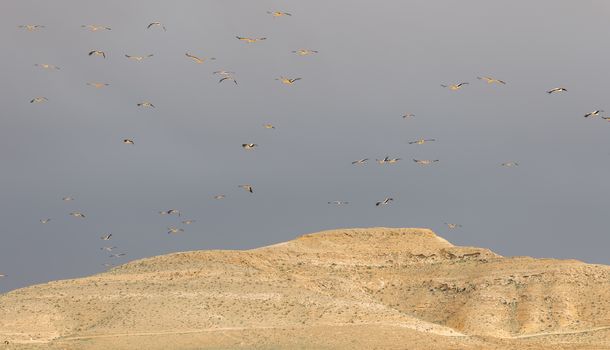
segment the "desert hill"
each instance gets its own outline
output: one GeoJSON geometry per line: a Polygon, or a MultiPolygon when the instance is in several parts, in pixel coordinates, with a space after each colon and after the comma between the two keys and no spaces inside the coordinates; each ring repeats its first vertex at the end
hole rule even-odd
{"type": "Polygon", "coordinates": [[[610,349],[610,267],[571,260],[539,259],[524,257],[505,258],[487,249],[455,246],[427,229],[370,228],[336,230],[304,235],[292,241],[246,251],[198,251],[179,253],[138,260],[86,278],[58,281],[16,290],[0,296],[0,342],[8,340],[7,348],[20,349],[288,349],[610,349]]]}

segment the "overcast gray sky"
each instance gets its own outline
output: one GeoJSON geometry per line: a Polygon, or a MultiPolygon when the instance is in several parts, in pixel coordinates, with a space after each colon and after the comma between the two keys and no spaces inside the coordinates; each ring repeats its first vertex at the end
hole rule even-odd
{"type": "Polygon", "coordinates": [[[346,1],[52,1],[8,0],[0,2],[0,103],[2,107],[0,130],[0,257],[0,292],[50,280],[82,276],[103,271],[105,262],[117,263],[175,251],[206,249],[245,249],[291,239],[298,235],[332,228],[378,226],[429,227],[455,244],[487,247],[501,254],[580,259],[587,262],[609,264],[610,123],[599,117],[583,119],[585,112],[608,109],[610,6],[608,1],[346,1]],[[219,81],[211,72],[221,69],[233,70],[240,85],[219,81]],[[112,31],[91,32],[79,27],[85,23],[110,26],[112,31]],[[114,244],[125,257],[111,258],[99,248],[114,244]],[[507,81],[506,85],[488,84],[475,78],[486,74],[507,81]],[[387,156],[404,159],[395,165],[378,165],[373,159],[387,156]],[[184,53],[217,58],[199,65],[185,57],[184,53]],[[235,39],[235,35],[269,38],[252,45],[235,39]],[[273,79],[282,76],[303,78],[290,87],[273,79]],[[303,58],[290,52],[303,47],[320,52],[303,58]],[[471,83],[458,91],[441,88],[440,83],[471,83]],[[62,69],[49,72],[34,66],[37,62],[55,64],[62,69]],[[183,211],[183,218],[157,214],[172,207],[183,211]],[[39,23],[47,27],[31,33],[16,26],[39,23]],[[412,162],[412,158],[441,160],[425,168],[412,162]],[[128,60],[124,55],[155,55],[141,63],[128,60]],[[410,146],[408,142],[420,138],[435,138],[437,142],[410,146]],[[375,207],[375,202],[389,196],[396,200],[384,208],[375,207]],[[184,234],[167,235],[167,226],[185,227],[184,234]],[[272,18],[269,10],[289,11],[290,17],[272,18]],[[86,55],[94,49],[107,51],[107,59],[86,55]],[[99,90],[85,84],[92,80],[111,84],[99,90]],[[544,92],[562,85],[569,92],[550,95],[544,92]],[[142,109],[135,104],[149,99],[157,108],[142,109]],[[350,164],[359,157],[373,160],[362,167],[350,164]],[[254,185],[254,195],[237,187],[245,182],[254,185]],[[152,21],[162,21],[168,29],[145,27],[152,21]],[[258,143],[255,151],[243,151],[241,143],[258,143]],[[48,97],[47,103],[29,104],[36,95],[48,97]],[[461,223],[464,227],[449,231],[443,222],[461,223]],[[350,201],[345,207],[327,205],[332,200],[350,201]],[[67,215],[74,210],[85,212],[85,220],[67,215]],[[501,167],[501,162],[518,161],[519,167],[501,167]],[[114,234],[110,242],[99,240],[103,233],[114,234]],[[192,225],[180,225],[181,219],[196,219],[192,225]],[[400,117],[408,111],[416,116],[408,121],[400,117]],[[124,138],[134,139],[135,146],[122,144],[124,138]],[[213,200],[215,194],[226,194],[226,200],[213,200]],[[272,123],[276,130],[263,129],[264,123],[272,123]],[[72,202],[61,201],[64,196],[76,197],[72,202]]]}

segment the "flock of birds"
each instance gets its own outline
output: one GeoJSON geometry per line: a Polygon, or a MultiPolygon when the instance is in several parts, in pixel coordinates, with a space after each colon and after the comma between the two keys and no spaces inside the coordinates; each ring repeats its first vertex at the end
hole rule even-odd
{"type": "MultiPolygon", "coordinates": [[[[188,219],[182,220],[182,212],[177,209],[168,209],[159,211],[159,215],[176,216],[179,221],[174,225],[167,227],[167,233],[171,235],[181,233],[186,230],[178,224],[187,225],[193,224],[196,220],[188,219]]],[[[239,85],[234,71],[219,70],[212,73],[219,78],[218,83],[230,82],[239,85]]],[[[113,245],[104,245],[99,249],[108,254],[108,258],[118,258],[126,256],[125,252],[115,253],[117,247],[113,245]]],[[[203,64],[207,61],[217,60],[213,57],[202,57],[186,52],[185,57],[197,64],[203,64]]],[[[80,27],[91,32],[112,31],[110,27],[101,25],[89,24],[80,27]]],[[[248,44],[256,44],[268,39],[265,37],[249,37],[235,36],[236,39],[248,44]]],[[[138,55],[125,54],[124,58],[137,62],[142,62],[155,56],[152,54],[138,55]]],[[[386,156],[375,160],[380,165],[395,164],[402,160],[402,158],[386,156]]],[[[452,84],[441,84],[441,86],[455,92],[468,86],[470,82],[460,82],[452,84]]],[[[303,79],[299,77],[291,77],[279,76],[276,80],[285,85],[293,85],[303,79]]],[[[488,84],[507,85],[505,81],[489,76],[483,76],[476,78],[488,84]]],[[[45,25],[33,24],[25,24],[17,27],[29,32],[34,32],[44,29],[45,25]]],[[[302,48],[291,52],[299,56],[308,56],[318,54],[317,50],[302,48]]],[[[599,116],[605,120],[610,121],[610,116],[601,116],[604,110],[594,110],[583,115],[586,119],[599,116]]],[[[105,60],[108,56],[104,50],[93,49],[86,54],[91,57],[98,57],[105,60]]],[[[440,159],[412,159],[417,164],[423,166],[430,166],[437,163],[440,159]]],[[[438,141],[433,138],[421,138],[407,142],[411,145],[421,145],[438,141]]],[[[37,63],[33,66],[46,70],[60,70],[61,68],[53,64],[37,63]]],[[[386,197],[376,202],[375,207],[383,207],[389,205],[395,200],[391,197],[386,197]]],[[[267,11],[273,18],[290,17],[291,13],[280,11],[267,11]]],[[[155,21],[148,24],[145,28],[150,29],[158,28],[167,31],[167,27],[159,21],[155,21]]],[[[546,91],[549,95],[563,93],[569,91],[564,87],[556,87],[546,91]]],[[[43,96],[36,96],[29,101],[33,104],[46,103],[50,100],[43,96]]],[[[88,82],[87,85],[97,89],[108,87],[109,83],[95,82],[88,82]]],[[[259,145],[255,143],[243,143],[242,148],[246,151],[254,151],[259,145]]],[[[250,184],[241,184],[237,186],[250,194],[254,194],[254,187],[250,184]]],[[[355,166],[362,166],[368,163],[369,158],[363,158],[350,162],[355,166]]],[[[85,219],[86,215],[80,211],[73,211],[68,214],[77,219],[85,219]]],[[[142,101],[136,105],[142,108],[155,108],[154,104],[149,101],[142,101]]],[[[105,242],[112,241],[113,237],[112,233],[104,233],[99,239],[105,242]]],[[[335,200],[327,202],[330,205],[349,205],[348,201],[335,200]]],[[[519,165],[515,160],[499,164],[504,167],[514,167],[519,165]]],[[[444,223],[450,229],[456,229],[463,226],[455,223],[444,223]]],[[[122,142],[127,145],[135,145],[135,140],[126,137],[122,142]]],[[[212,197],[216,200],[226,199],[226,194],[218,194],[212,197]]],[[[40,219],[40,224],[48,224],[53,220],[50,218],[40,219]]],[[[401,118],[408,119],[416,117],[411,113],[405,113],[401,118]]],[[[69,196],[61,198],[65,202],[75,201],[74,197],[69,196]]],[[[263,124],[264,129],[276,129],[273,124],[263,124]]],[[[105,263],[104,266],[111,267],[113,263],[105,263]]],[[[7,275],[0,274],[0,278],[7,275]]]]}

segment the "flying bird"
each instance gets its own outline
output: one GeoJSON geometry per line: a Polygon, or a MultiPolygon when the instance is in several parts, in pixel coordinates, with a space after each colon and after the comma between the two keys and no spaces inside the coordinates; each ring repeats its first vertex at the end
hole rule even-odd
{"type": "Polygon", "coordinates": [[[35,64],[35,66],[40,67],[44,69],[51,70],[59,70],[61,69],[57,66],[49,64],[35,64]]]}
{"type": "Polygon", "coordinates": [[[131,139],[124,139],[123,142],[125,144],[131,145],[135,145],[135,142],[131,139]]]}
{"type": "Polygon", "coordinates": [[[435,162],[436,162],[440,161],[438,159],[432,160],[423,160],[413,159],[413,161],[420,165],[429,165],[435,162]]]}
{"type": "Polygon", "coordinates": [[[361,165],[365,164],[368,160],[368,158],[363,158],[365,159],[359,159],[351,162],[352,165],[361,165]]]}
{"type": "Polygon", "coordinates": [[[551,94],[559,92],[567,92],[567,89],[562,87],[556,87],[558,88],[554,88],[546,92],[549,94],[551,94]]]}
{"type": "Polygon", "coordinates": [[[507,83],[501,80],[497,79],[496,79],[492,77],[484,76],[486,77],[477,77],[477,79],[481,80],[485,80],[488,84],[496,83],[505,84],[507,83]]]}
{"type": "Polygon", "coordinates": [[[73,201],[74,199],[74,197],[68,196],[64,197],[61,199],[64,201],[73,201]]]}
{"type": "Polygon", "coordinates": [[[387,197],[381,201],[376,202],[376,204],[375,205],[379,207],[380,206],[384,206],[389,204],[390,202],[394,200],[394,199],[390,197],[387,197]]]}
{"type": "Polygon", "coordinates": [[[106,55],[104,51],[97,50],[93,50],[88,53],[89,56],[95,55],[96,56],[102,56],[105,60],[106,56],[106,55]]]}
{"type": "Polygon", "coordinates": [[[108,83],[92,82],[88,82],[87,85],[90,86],[94,87],[95,88],[99,88],[97,89],[108,86],[110,85],[108,83]]]}
{"type": "Polygon", "coordinates": [[[222,195],[215,195],[213,198],[217,200],[225,199],[226,197],[227,196],[220,194],[222,195]]]}
{"type": "Polygon", "coordinates": [[[49,218],[46,219],[42,219],[41,218],[40,223],[45,224],[46,224],[52,220],[49,218]]]}
{"type": "Polygon", "coordinates": [[[37,29],[45,28],[45,26],[43,25],[29,24],[25,24],[27,25],[19,25],[18,28],[26,29],[26,30],[31,32],[34,31],[39,30],[37,29]]]}
{"type": "Polygon", "coordinates": [[[154,55],[155,54],[150,54],[146,56],[136,56],[125,54],[125,58],[126,57],[129,59],[140,62],[147,58],[153,57],[154,55]]]}
{"type": "Polygon", "coordinates": [[[83,213],[79,212],[72,212],[68,214],[71,216],[81,218],[85,218],[85,215],[83,213]]]}
{"type": "Polygon", "coordinates": [[[445,225],[447,225],[449,229],[453,229],[460,228],[463,226],[461,224],[449,223],[445,223],[445,225]]]}
{"type": "Polygon", "coordinates": [[[156,21],[151,23],[147,26],[147,29],[149,29],[154,26],[162,27],[164,31],[166,31],[166,27],[160,22],[156,21]]]}
{"type": "Polygon", "coordinates": [[[100,239],[106,241],[110,240],[112,238],[112,234],[106,234],[102,236],[101,235],[100,239]]]}
{"type": "Polygon", "coordinates": [[[411,118],[415,117],[415,115],[411,113],[404,113],[406,114],[402,115],[402,118],[405,119],[411,118]]]}
{"type": "Polygon", "coordinates": [[[292,14],[286,12],[278,11],[267,11],[267,13],[272,15],[274,18],[286,16],[292,16],[292,14]]]}
{"type": "Polygon", "coordinates": [[[418,139],[420,140],[416,140],[408,142],[410,144],[414,144],[421,145],[427,142],[432,142],[437,140],[434,139],[418,139]]]}
{"type": "Polygon", "coordinates": [[[239,185],[238,187],[242,188],[247,191],[251,193],[253,193],[253,187],[251,185],[247,185],[248,184],[244,185],[239,185]]]}
{"type": "Polygon", "coordinates": [[[46,102],[49,100],[45,97],[36,97],[32,99],[31,98],[30,103],[39,103],[46,102]]]}
{"type": "Polygon", "coordinates": [[[180,232],[184,232],[184,229],[180,228],[170,227],[168,227],[168,234],[176,234],[180,232]]]}
{"type": "Polygon", "coordinates": [[[126,253],[121,253],[117,254],[112,254],[108,256],[111,258],[116,258],[121,257],[126,255],[126,253]]]}
{"type": "Polygon", "coordinates": [[[237,39],[241,41],[243,41],[247,43],[254,43],[260,41],[266,40],[267,38],[265,37],[253,38],[236,36],[237,39]]]}
{"type": "Polygon", "coordinates": [[[235,72],[223,70],[218,70],[220,71],[216,71],[212,73],[216,75],[227,76],[232,76],[230,75],[235,74],[235,72]]]}
{"type": "Polygon", "coordinates": [[[329,201],[328,204],[331,204],[339,206],[342,205],[346,205],[350,203],[347,201],[329,201]]]}
{"type": "Polygon", "coordinates": [[[467,85],[470,83],[466,82],[461,82],[463,83],[447,85],[441,84],[441,86],[445,88],[449,88],[450,90],[454,90],[454,91],[459,89],[465,85],[467,85]]]}
{"type": "Polygon", "coordinates": [[[188,225],[192,224],[193,223],[197,221],[195,220],[186,220],[182,221],[183,224],[188,225]]]}
{"type": "Polygon", "coordinates": [[[150,102],[148,101],[144,101],[137,104],[138,107],[150,107],[155,108],[155,106],[150,102]]]}
{"type": "Polygon", "coordinates": [[[584,118],[593,117],[593,116],[597,116],[601,113],[605,111],[602,110],[597,110],[590,112],[584,115],[584,118]]]}
{"type": "Polygon", "coordinates": [[[159,214],[164,215],[176,215],[181,216],[181,212],[179,210],[175,209],[171,209],[164,211],[160,211],[159,214]]]}
{"type": "Polygon", "coordinates": [[[511,167],[518,166],[520,165],[516,162],[504,162],[506,163],[502,163],[501,166],[506,167],[511,167]]]}
{"type": "Polygon", "coordinates": [[[113,251],[111,250],[118,248],[115,246],[109,246],[107,247],[103,247],[99,249],[101,250],[110,251],[108,252],[113,251]]]}
{"type": "Polygon", "coordinates": [[[82,28],[85,28],[93,32],[95,32],[101,30],[111,30],[111,28],[106,26],[98,25],[94,25],[91,24],[87,25],[81,25],[82,28]]]}
{"type": "Polygon", "coordinates": [[[190,58],[197,63],[200,64],[204,63],[207,60],[215,60],[215,58],[214,57],[206,58],[207,57],[202,58],[192,55],[188,53],[185,53],[186,57],[190,58]]]}
{"type": "Polygon", "coordinates": [[[246,144],[242,144],[242,148],[244,148],[246,150],[252,150],[259,145],[252,143],[248,143],[246,144]]]}
{"type": "Polygon", "coordinates": [[[284,84],[289,85],[291,85],[295,83],[297,81],[302,79],[300,78],[291,78],[282,77],[274,79],[277,80],[284,84]]]}
{"type": "Polygon", "coordinates": [[[376,159],[377,163],[382,164],[394,164],[401,160],[401,158],[390,158],[387,156],[383,159],[376,159]]]}
{"type": "Polygon", "coordinates": [[[600,117],[603,119],[607,121],[610,121],[610,117],[600,117]]]}
{"type": "Polygon", "coordinates": [[[317,53],[319,52],[315,50],[305,49],[299,49],[291,52],[294,53],[300,56],[305,56],[312,55],[317,53]]]}
{"type": "Polygon", "coordinates": [[[0,273],[0,278],[6,277],[6,274],[4,274],[0,273]]]}
{"type": "Polygon", "coordinates": [[[233,76],[225,76],[219,80],[219,83],[222,83],[224,81],[232,81],[236,84],[234,85],[238,85],[237,81],[236,80],[233,76]]]}
{"type": "Polygon", "coordinates": [[[265,124],[262,126],[266,129],[275,129],[276,127],[274,125],[270,124],[265,124]]]}

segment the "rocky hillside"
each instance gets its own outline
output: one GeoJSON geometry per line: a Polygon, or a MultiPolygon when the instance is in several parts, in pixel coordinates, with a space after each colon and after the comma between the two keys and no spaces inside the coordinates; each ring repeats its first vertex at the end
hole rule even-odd
{"type": "Polygon", "coordinates": [[[573,260],[536,259],[525,257],[504,258],[486,249],[455,246],[426,229],[371,228],[334,230],[305,235],[291,241],[248,251],[197,251],[172,254],[135,261],[91,277],[47,283],[14,291],[0,296],[0,340],[15,348],[107,348],[160,349],[175,346],[186,349],[281,348],[353,348],[372,349],[437,348],[441,349],[530,348],[610,349],[610,267],[586,264],[573,260]]]}

